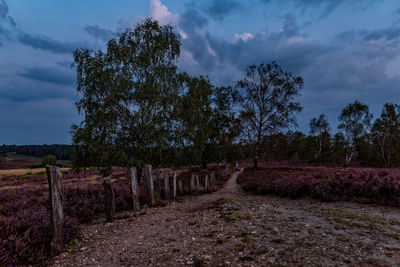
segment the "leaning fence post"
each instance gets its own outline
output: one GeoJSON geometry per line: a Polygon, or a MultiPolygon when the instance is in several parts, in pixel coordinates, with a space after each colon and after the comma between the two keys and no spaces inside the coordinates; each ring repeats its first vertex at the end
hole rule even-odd
{"type": "Polygon", "coordinates": [[[110,176],[104,178],[103,184],[105,196],[105,201],[106,217],[106,221],[109,222],[113,222],[115,217],[115,196],[114,192],[112,188],[111,180],[110,176]]]}
{"type": "Polygon", "coordinates": [[[170,195],[169,178],[169,173],[168,169],[165,169],[164,172],[164,190],[165,198],[168,199],[170,195]]]}
{"type": "Polygon", "coordinates": [[[176,198],[176,188],[177,190],[176,185],[177,187],[176,182],[177,177],[176,176],[176,172],[174,172],[173,175],[173,198],[176,198]]]}
{"type": "Polygon", "coordinates": [[[155,202],[154,197],[154,190],[153,181],[152,166],[149,164],[147,164],[143,167],[145,167],[145,172],[147,187],[148,198],[148,202],[149,206],[154,206],[155,202]]]}
{"type": "Polygon", "coordinates": [[[130,187],[131,196],[132,200],[133,210],[136,211],[140,210],[139,193],[139,191],[137,179],[137,171],[135,167],[134,167],[130,169],[131,172],[130,187]]]}
{"type": "Polygon", "coordinates": [[[61,252],[63,248],[64,226],[63,200],[64,198],[62,180],[62,175],[59,168],[55,166],[46,166],[46,170],[48,179],[49,189],[50,210],[51,216],[51,233],[52,237],[51,244],[51,249],[56,252],[61,252]]]}

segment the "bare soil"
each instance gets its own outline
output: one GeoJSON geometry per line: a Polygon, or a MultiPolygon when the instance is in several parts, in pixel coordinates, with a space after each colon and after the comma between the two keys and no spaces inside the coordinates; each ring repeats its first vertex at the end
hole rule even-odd
{"type": "Polygon", "coordinates": [[[346,202],[324,203],[309,199],[292,200],[273,196],[262,196],[243,193],[236,183],[237,171],[221,190],[205,195],[186,197],[180,202],[172,201],[167,207],[147,208],[140,211],[120,214],[121,219],[113,223],[106,223],[100,220],[82,229],[82,236],[77,245],[72,244],[70,248],[55,258],[50,264],[57,266],[166,266],[188,265],[239,266],[398,266],[400,262],[400,209],[396,208],[346,202]]]}

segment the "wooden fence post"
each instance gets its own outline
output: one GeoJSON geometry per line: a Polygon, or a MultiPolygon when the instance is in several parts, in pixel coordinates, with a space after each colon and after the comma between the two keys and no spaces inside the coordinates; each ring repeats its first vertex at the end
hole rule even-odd
{"type": "Polygon", "coordinates": [[[105,201],[106,221],[109,222],[113,222],[115,218],[115,196],[114,192],[112,188],[111,180],[110,176],[104,178],[103,183],[105,197],[105,201]]]}
{"type": "Polygon", "coordinates": [[[63,248],[64,226],[64,221],[63,204],[64,198],[62,180],[62,175],[59,168],[55,166],[46,166],[46,170],[48,179],[49,189],[50,210],[51,216],[51,233],[52,237],[51,244],[51,249],[55,252],[61,252],[63,248]]]}
{"type": "Polygon", "coordinates": [[[176,188],[177,190],[176,185],[176,177],[177,179],[176,174],[176,172],[174,172],[173,175],[173,194],[172,194],[174,199],[175,197],[176,199],[176,188]]]}
{"type": "Polygon", "coordinates": [[[193,192],[195,189],[195,175],[193,174],[191,174],[190,187],[190,192],[193,192]]]}
{"type": "Polygon", "coordinates": [[[161,177],[160,172],[161,172],[159,168],[158,167],[155,171],[156,175],[155,188],[155,192],[157,192],[160,196],[161,190],[161,182],[160,175],[161,177]]]}
{"type": "Polygon", "coordinates": [[[181,194],[183,194],[183,184],[182,180],[179,180],[178,183],[178,192],[181,194]]]}
{"type": "Polygon", "coordinates": [[[196,182],[195,190],[198,192],[200,191],[200,189],[199,176],[197,175],[195,176],[196,182]]]}
{"type": "Polygon", "coordinates": [[[152,167],[149,163],[144,166],[145,170],[146,182],[147,186],[148,200],[148,204],[149,206],[153,206],[155,205],[154,192],[153,180],[152,167]]]}
{"type": "Polygon", "coordinates": [[[211,172],[210,175],[210,190],[213,190],[214,188],[214,184],[215,180],[214,179],[214,172],[211,172]]]}
{"type": "Polygon", "coordinates": [[[139,193],[139,191],[137,179],[137,171],[135,167],[134,167],[130,169],[131,175],[130,183],[131,199],[132,197],[133,210],[136,211],[140,210],[139,193]]]}
{"type": "Polygon", "coordinates": [[[165,198],[168,199],[169,199],[170,195],[169,177],[169,173],[168,169],[165,169],[164,172],[164,190],[165,198]]]}

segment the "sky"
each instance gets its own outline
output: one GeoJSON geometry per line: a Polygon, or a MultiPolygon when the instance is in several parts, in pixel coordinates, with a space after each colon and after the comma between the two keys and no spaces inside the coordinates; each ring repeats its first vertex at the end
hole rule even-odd
{"type": "Polygon", "coordinates": [[[81,120],[74,103],[79,99],[76,90],[76,71],[71,67],[73,51],[78,48],[105,49],[107,41],[116,33],[135,25],[146,17],[151,17],[163,24],[172,24],[182,43],[181,54],[178,63],[180,69],[194,75],[207,75],[214,85],[233,85],[243,77],[246,66],[253,64],[269,63],[274,60],[285,70],[304,78],[304,86],[298,99],[304,109],[298,116],[298,127],[292,129],[307,132],[310,119],[322,113],[326,113],[333,132],[338,124],[337,117],[346,105],[357,100],[368,105],[375,118],[379,116],[385,102],[400,103],[400,0],[251,0],[247,1],[231,0],[206,0],[202,1],[184,0],[68,0],[0,0],[0,144],[71,144],[70,128],[73,123],[78,124],[81,120]]]}

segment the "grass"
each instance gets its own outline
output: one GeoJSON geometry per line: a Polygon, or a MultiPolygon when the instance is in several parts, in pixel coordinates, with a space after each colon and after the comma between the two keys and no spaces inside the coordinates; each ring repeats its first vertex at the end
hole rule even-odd
{"type": "Polygon", "coordinates": [[[227,221],[235,221],[241,218],[241,215],[239,214],[234,213],[227,215],[226,218],[227,221]]]}
{"type": "MultiPolygon", "coordinates": [[[[29,169],[28,168],[24,169],[20,168],[22,169],[12,169],[0,170],[0,175],[9,177],[12,176],[22,176],[27,174],[30,175],[42,175],[46,173],[46,169],[45,168],[29,169]]],[[[60,168],[61,172],[64,174],[68,173],[70,170],[70,168],[60,168]]]]}
{"type": "Polygon", "coordinates": [[[316,214],[323,217],[336,223],[335,229],[340,230],[348,228],[361,228],[372,231],[378,231],[389,237],[391,237],[400,240],[400,231],[392,227],[395,225],[399,227],[400,222],[381,217],[371,215],[364,213],[360,213],[353,211],[345,210],[336,208],[320,207],[314,206],[313,208],[316,214]]]}

